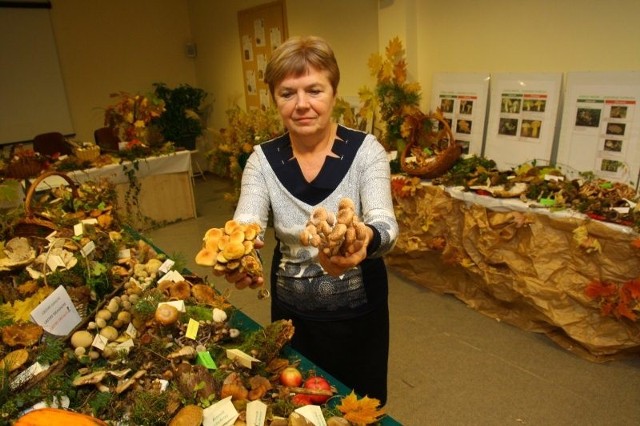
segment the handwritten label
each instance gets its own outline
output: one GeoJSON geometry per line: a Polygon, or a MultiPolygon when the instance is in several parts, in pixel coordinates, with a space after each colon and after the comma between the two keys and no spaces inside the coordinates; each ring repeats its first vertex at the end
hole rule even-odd
{"type": "Polygon", "coordinates": [[[258,400],[254,400],[247,404],[246,409],[246,426],[264,426],[266,420],[267,406],[266,404],[258,400]]]}
{"type": "Polygon", "coordinates": [[[203,426],[230,426],[234,424],[239,415],[239,414],[231,401],[231,395],[203,410],[203,426]]]}
{"type": "Polygon", "coordinates": [[[96,247],[95,243],[93,241],[89,241],[88,243],[83,246],[81,250],[81,254],[85,257],[86,257],[94,251],[96,247]]]}
{"type": "Polygon", "coordinates": [[[237,361],[241,365],[247,368],[252,368],[252,362],[260,362],[260,360],[253,357],[238,349],[226,349],[226,354],[228,359],[237,361]]]}
{"type": "Polygon", "coordinates": [[[49,368],[49,364],[41,364],[37,362],[18,374],[9,385],[11,390],[15,389],[28,381],[35,376],[45,371],[49,368]]]}
{"type": "Polygon", "coordinates": [[[108,339],[104,336],[97,334],[94,339],[92,343],[92,346],[100,350],[104,350],[108,342],[108,339]]]}
{"type": "Polygon", "coordinates": [[[125,332],[128,335],[132,338],[136,338],[137,334],[137,330],[133,324],[131,323],[129,323],[125,332]]]}
{"type": "Polygon", "coordinates": [[[327,426],[326,422],[323,415],[320,407],[315,405],[307,405],[294,410],[299,414],[309,421],[315,426],[327,426]]]}
{"type": "Polygon", "coordinates": [[[31,320],[42,327],[48,333],[58,336],[67,336],[82,320],[71,300],[66,290],[63,286],[59,286],[31,312],[31,320]]]}
{"type": "Polygon", "coordinates": [[[159,268],[158,271],[164,274],[165,274],[171,270],[171,269],[175,264],[175,262],[174,261],[170,259],[166,259],[159,268]]]}
{"type": "Polygon", "coordinates": [[[184,281],[184,278],[181,274],[174,270],[171,270],[162,277],[158,282],[162,282],[167,281],[177,282],[184,281]]]}

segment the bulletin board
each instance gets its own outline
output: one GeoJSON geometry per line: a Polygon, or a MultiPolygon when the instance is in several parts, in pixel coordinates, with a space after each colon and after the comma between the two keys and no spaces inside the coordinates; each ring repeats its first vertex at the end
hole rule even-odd
{"type": "Polygon", "coordinates": [[[433,109],[440,108],[444,118],[448,123],[458,144],[462,146],[462,154],[482,156],[489,83],[490,77],[488,73],[435,73],[433,79],[432,88],[432,103],[433,109]]]}
{"type": "Polygon", "coordinates": [[[489,116],[487,127],[484,155],[494,160],[500,169],[507,169],[533,161],[551,163],[561,89],[562,73],[500,73],[491,75],[489,116]]]}
{"type": "Polygon", "coordinates": [[[591,171],[598,176],[607,180],[631,183],[637,188],[640,165],[640,112],[638,108],[640,100],[640,72],[572,72],[567,74],[567,86],[557,159],[559,164],[567,165],[579,172],[591,171]]]}
{"type": "Polygon", "coordinates": [[[247,111],[261,109],[266,110],[271,102],[268,86],[264,81],[264,72],[271,52],[286,40],[288,35],[285,5],[284,0],[280,0],[237,12],[238,19],[244,87],[246,106],[247,111]]]}

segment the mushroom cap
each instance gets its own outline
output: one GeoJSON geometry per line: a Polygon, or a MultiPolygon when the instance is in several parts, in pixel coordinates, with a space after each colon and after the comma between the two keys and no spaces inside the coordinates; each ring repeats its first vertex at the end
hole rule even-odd
{"type": "Polygon", "coordinates": [[[179,314],[178,309],[171,305],[167,304],[162,304],[157,307],[154,317],[156,321],[160,324],[165,326],[174,324],[178,319],[179,314]]]}
{"type": "Polygon", "coordinates": [[[214,266],[216,263],[216,259],[218,252],[216,246],[216,250],[205,248],[201,249],[197,254],[195,258],[196,264],[203,266],[214,266]]]}
{"type": "Polygon", "coordinates": [[[230,241],[224,248],[222,252],[224,257],[228,260],[233,260],[240,259],[245,253],[245,248],[242,242],[234,242],[230,241]]]}
{"type": "Polygon", "coordinates": [[[90,347],[94,339],[93,334],[88,331],[84,330],[79,330],[74,333],[71,337],[70,341],[71,345],[75,348],[81,347],[86,348],[90,347]]]}

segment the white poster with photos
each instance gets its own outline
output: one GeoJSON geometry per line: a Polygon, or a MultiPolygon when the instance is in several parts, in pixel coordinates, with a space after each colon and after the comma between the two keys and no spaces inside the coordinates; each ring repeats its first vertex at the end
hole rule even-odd
{"type": "Polygon", "coordinates": [[[491,75],[489,121],[488,119],[484,156],[495,161],[499,169],[508,169],[534,161],[545,164],[551,162],[562,78],[562,73],[504,73],[491,75]]]}
{"type": "Polygon", "coordinates": [[[567,85],[557,159],[558,165],[567,165],[577,172],[591,172],[604,179],[632,184],[637,187],[640,168],[640,113],[637,109],[640,98],[640,72],[572,72],[567,74],[567,85]]]}
{"type": "Polygon", "coordinates": [[[454,138],[462,147],[462,155],[482,155],[489,81],[490,77],[488,73],[436,73],[433,78],[432,87],[432,109],[440,108],[445,120],[451,128],[454,138]]]}

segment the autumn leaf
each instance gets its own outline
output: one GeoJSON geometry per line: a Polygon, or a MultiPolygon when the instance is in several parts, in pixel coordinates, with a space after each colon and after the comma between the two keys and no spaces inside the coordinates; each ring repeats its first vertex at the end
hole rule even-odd
{"type": "Polygon", "coordinates": [[[587,286],[585,290],[585,294],[589,297],[593,299],[602,298],[606,298],[614,296],[618,293],[618,289],[616,285],[612,283],[605,283],[598,281],[594,281],[587,286]]]}
{"type": "Polygon", "coordinates": [[[638,239],[634,239],[631,243],[631,246],[637,249],[640,249],[640,238],[636,238],[638,239]]]}
{"type": "Polygon", "coordinates": [[[389,61],[396,63],[400,58],[404,57],[404,53],[405,53],[402,42],[400,40],[397,36],[391,40],[386,48],[386,56],[389,61]]]}
{"type": "Polygon", "coordinates": [[[623,291],[628,292],[632,299],[640,300],[640,279],[635,279],[637,280],[633,280],[626,282],[623,286],[623,291]]]}
{"type": "Polygon", "coordinates": [[[341,404],[336,407],[343,413],[343,417],[351,423],[357,426],[366,425],[376,422],[385,414],[384,409],[378,409],[380,402],[378,399],[365,397],[359,400],[353,391],[352,391],[350,395],[342,399],[341,404]]]}

